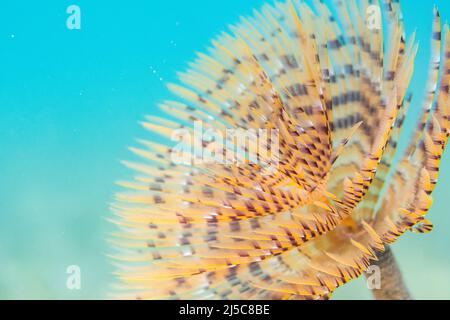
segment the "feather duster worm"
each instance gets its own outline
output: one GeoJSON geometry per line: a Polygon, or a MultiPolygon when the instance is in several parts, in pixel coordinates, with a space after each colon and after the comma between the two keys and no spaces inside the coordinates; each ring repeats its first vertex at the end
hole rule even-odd
{"type": "MultiPolygon", "coordinates": [[[[170,115],[164,118],[149,117],[143,126],[163,137],[154,141],[141,141],[143,147],[131,149],[144,159],[144,163],[124,163],[138,173],[133,181],[120,183],[128,190],[118,194],[113,209],[117,217],[114,221],[120,228],[112,241],[119,251],[115,256],[123,296],[147,299],[328,299],[336,288],[357,277],[393,242],[406,231],[427,232],[433,225],[424,217],[432,204],[432,195],[439,173],[439,163],[449,135],[450,40],[447,25],[441,30],[440,16],[436,9],[433,36],[433,56],[429,80],[430,86],[417,130],[397,166],[392,166],[398,140],[411,99],[407,91],[412,77],[417,47],[414,37],[406,39],[398,1],[336,1],[332,8],[317,0],[312,8],[304,3],[277,3],[268,6],[231,28],[233,35],[224,33],[215,41],[207,54],[199,54],[187,72],[179,74],[182,84],[168,85],[178,99],[164,102],[159,107],[170,115]],[[174,162],[173,131],[181,129],[192,134],[195,122],[201,122],[204,130],[251,129],[276,130],[278,145],[275,152],[262,153],[256,145],[260,131],[254,131],[242,153],[255,156],[273,169],[251,161],[220,163],[194,161],[200,154],[192,150],[193,161],[174,162]],[[385,21],[379,29],[366,27],[366,11],[373,4],[383,7],[385,21]]],[[[201,136],[193,142],[225,153],[230,146],[201,136]]]]}

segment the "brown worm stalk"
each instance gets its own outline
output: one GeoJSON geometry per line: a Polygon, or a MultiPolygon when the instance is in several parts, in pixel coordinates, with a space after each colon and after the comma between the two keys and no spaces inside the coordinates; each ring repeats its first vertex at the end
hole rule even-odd
{"type": "MultiPolygon", "coordinates": [[[[372,292],[374,299],[379,300],[410,300],[412,299],[404,281],[401,271],[398,265],[395,257],[390,247],[386,246],[386,250],[378,256],[378,261],[372,263],[380,268],[381,276],[381,285],[379,289],[373,289],[372,292]]],[[[366,272],[366,278],[368,275],[366,272]]]]}

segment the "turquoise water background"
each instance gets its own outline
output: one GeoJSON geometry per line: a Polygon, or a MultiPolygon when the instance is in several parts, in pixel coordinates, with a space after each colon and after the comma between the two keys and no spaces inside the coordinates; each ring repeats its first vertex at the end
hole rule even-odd
{"type": "MultiPolygon", "coordinates": [[[[0,299],[36,298],[49,299],[104,299],[112,281],[112,268],[106,256],[111,251],[105,239],[112,228],[106,220],[110,215],[108,204],[117,188],[114,181],[128,177],[130,173],[120,164],[120,160],[132,158],[127,148],[138,137],[152,137],[137,124],[145,115],[158,113],[155,104],[168,96],[164,83],[176,80],[175,71],[184,69],[197,51],[204,50],[213,36],[263,4],[261,0],[195,1],[57,1],[1,1],[0,6],[0,299]],[[71,3],[81,7],[81,30],[70,30],[66,28],[67,8],[71,3]],[[66,267],[77,264],[81,269],[81,290],[71,290],[66,287],[66,267]]],[[[407,282],[415,298],[433,299],[450,299],[450,216],[447,203],[450,184],[450,159],[447,153],[443,160],[441,179],[435,194],[435,202],[429,218],[435,223],[435,231],[425,235],[408,234],[393,246],[407,282]]],[[[416,94],[411,112],[412,119],[417,114],[424,91],[429,58],[433,2],[440,8],[444,20],[450,18],[450,5],[447,0],[402,1],[408,35],[417,28],[417,37],[421,44],[411,90],[416,94]]],[[[337,290],[335,297],[339,299],[367,299],[371,297],[362,278],[337,290]]],[[[414,124],[411,118],[405,128],[410,131],[414,124]]]]}

